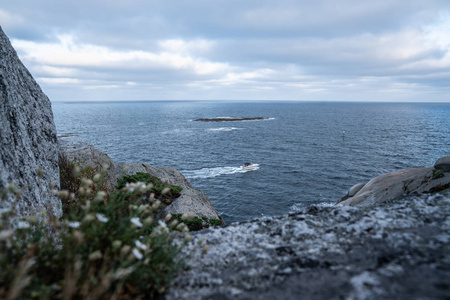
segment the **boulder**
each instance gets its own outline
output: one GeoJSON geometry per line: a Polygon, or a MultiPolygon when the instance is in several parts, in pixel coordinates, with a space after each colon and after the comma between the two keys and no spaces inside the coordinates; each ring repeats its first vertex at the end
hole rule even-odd
{"type": "Polygon", "coordinates": [[[206,217],[209,219],[221,219],[220,215],[214,208],[208,196],[200,190],[193,188],[189,182],[182,173],[175,169],[167,166],[157,167],[147,164],[137,163],[116,163],[111,160],[108,155],[100,151],[90,144],[70,140],[70,139],[61,138],[58,140],[60,153],[65,155],[70,160],[76,160],[81,167],[90,166],[100,171],[105,164],[108,168],[105,179],[110,190],[114,190],[117,180],[124,175],[132,175],[138,172],[148,173],[161,179],[162,181],[172,185],[177,185],[182,187],[181,196],[175,199],[172,203],[165,207],[163,214],[175,214],[192,213],[199,217],[206,217]]]}
{"type": "Polygon", "coordinates": [[[194,213],[198,218],[205,217],[209,219],[222,219],[220,215],[214,208],[209,198],[205,193],[198,189],[193,188],[181,172],[171,167],[166,166],[156,167],[147,164],[131,163],[119,163],[115,165],[116,174],[116,178],[119,178],[124,175],[132,175],[138,172],[143,172],[148,173],[161,179],[162,181],[172,185],[177,185],[182,187],[181,196],[177,198],[172,203],[165,207],[163,214],[175,214],[194,213]]]}
{"type": "Polygon", "coordinates": [[[7,37],[0,27],[0,168],[0,190],[7,188],[10,183],[17,184],[22,193],[18,201],[11,195],[0,201],[0,210],[15,209],[19,217],[39,214],[44,209],[58,218],[62,215],[61,200],[51,195],[49,186],[51,182],[55,182],[57,189],[59,185],[59,173],[57,153],[57,138],[50,101],[33,78],[31,74],[21,62],[7,37]]]}
{"type": "Polygon", "coordinates": [[[108,187],[112,192],[116,183],[115,171],[115,167],[114,163],[107,154],[100,151],[93,146],[89,144],[82,142],[73,141],[69,139],[59,137],[58,141],[59,153],[65,155],[70,161],[74,161],[82,168],[89,166],[93,168],[98,172],[102,171],[103,167],[107,167],[105,179],[107,183],[108,187]]]}
{"type": "Polygon", "coordinates": [[[367,184],[365,183],[359,183],[357,184],[356,184],[349,189],[347,195],[348,197],[352,197],[367,184]]]}
{"type": "Polygon", "coordinates": [[[434,168],[440,170],[444,172],[450,172],[450,156],[446,156],[437,160],[434,166],[434,168]]]}
{"type": "Polygon", "coordinates": [[[399,198],[406,194],[417,193],[430,193],[446,189],[450,187],[450,173],[444,173],[431,167],[426,168],[414,168],[401,170],[381,175],[374,178],[366,184],[353,196],[349,197],[338,203],[342,205],[350,205],[369,206],[379,202],[394,200],[399,198]]]}

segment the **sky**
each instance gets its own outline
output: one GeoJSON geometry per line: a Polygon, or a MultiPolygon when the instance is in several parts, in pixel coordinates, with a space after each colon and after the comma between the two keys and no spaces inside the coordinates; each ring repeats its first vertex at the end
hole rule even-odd
{"type": "Polygon", "coordinates": [[[254,100],[393,101],[450,102],[450,0],[317,0],[313,1],[295,0],[177,0],[76,0],[1,0],[0,5],[0,25],[8,36],[23,62],[52,101],[131,100],[254,100]]]}

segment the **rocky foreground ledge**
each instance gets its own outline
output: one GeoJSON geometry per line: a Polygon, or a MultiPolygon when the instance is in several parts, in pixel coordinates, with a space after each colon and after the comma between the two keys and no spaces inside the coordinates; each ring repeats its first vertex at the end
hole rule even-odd
{"type": "Polygon", "coordinates": [[[450,295],[450,191],[443,194],[411,196],[390,202],[380,202],[371,208],[346,206],[324,207],[312,207],[286,216],[262,218],[225,227],[203,231],[196,234],[190,247],[183,249],[191,269],[178,277],[173,288],[169,291],[166,299],[374,299],[448,299],[450,295]],[[210,247],[209,252],[203,256],[194,250],[200,238],[205,239],[210,247]]]}
{"type": "Polygon", "coordinates": [[[351,188],[340,204],[333,207],[320,207],[312,206],[297,213],[284,216],[261,218],[220,228],[205,230],[195,234],[193,242],[184,252],[192,268],[179,276],[168,294],[166,299],[296,299],[450,299],[450,156],[438,160],[433,167],[402,170],[378,176],[367,183],[358,184],[351,188]],[[194,251],[201,238],[206,241],[210,248],[209,252],[203,256],[194,251]]]}
{"type": "Polygon", "coordinates": [[[193,121],[208,122],[217,122],[236,121],[244,121],[261,120],[270,119],[266,117],[217,117],[215,118],[202,118],[193,120],[193,121]]]}

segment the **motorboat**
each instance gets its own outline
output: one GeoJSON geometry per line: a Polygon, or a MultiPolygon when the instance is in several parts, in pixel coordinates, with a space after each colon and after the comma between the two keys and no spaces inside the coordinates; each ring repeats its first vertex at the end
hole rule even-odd
{"type": "Polygon", "coordinates": [[[254,170],[258,168],[259,166],[259,164],[256,164],[246,163],[242,166],[241,167],[242,169],[247,170],[254,170]]]}

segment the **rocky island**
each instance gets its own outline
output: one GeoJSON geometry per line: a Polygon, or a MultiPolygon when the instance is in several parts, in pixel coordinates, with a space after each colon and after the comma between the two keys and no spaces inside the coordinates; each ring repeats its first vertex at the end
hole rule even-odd
{"type": "Polygon", "coordinates": [[[217,117],[215,118],[202,118],[193,120],[193,121],[208,122],[218,122],[237,121],[244,121],[261,120],[270,119],[266,117],[217,117]]]}

